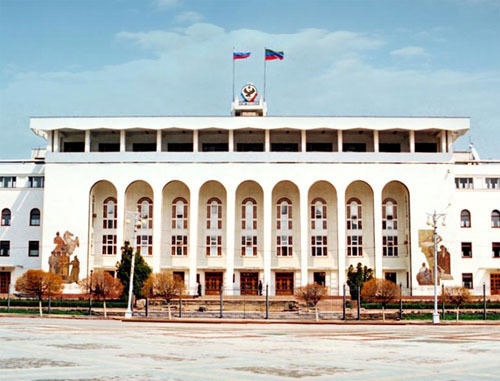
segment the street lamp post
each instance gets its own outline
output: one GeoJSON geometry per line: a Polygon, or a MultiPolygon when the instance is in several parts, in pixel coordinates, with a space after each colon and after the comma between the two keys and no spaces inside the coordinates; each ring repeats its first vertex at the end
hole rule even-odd
{"type": "Polygon", "coordinates": [[[140,217],[139,212],[126,212],[134,214],[134,232],[132,246],[131,264],[129,284],[128,301],[127,305],[127,309],[125,313],[125,318],[132,318],[133,313],[132,310],[132,304],[133,284],[134,280],[135,262],[134,244],[136,243],[138,226],[139,227],[141,226],[142,220],[140,217]]]}
{"type": "Polygon", "coordinates": [[[438,310],[438,297],[437,293],[438,281],[437,251],[438,242],[437,241],[437,227],[439,219],[443,218],[442,225],[445,226],[444,217],[445,219],[446,214],[438,214],[435,210],[432,214],[428,214],[428,220],[427,224],[433,227],[433,236],[434,256],[434,269],[433,273],[434,281],[434,302],[433,319],[433,324],[438,324],[440,321],[438,310]]]}

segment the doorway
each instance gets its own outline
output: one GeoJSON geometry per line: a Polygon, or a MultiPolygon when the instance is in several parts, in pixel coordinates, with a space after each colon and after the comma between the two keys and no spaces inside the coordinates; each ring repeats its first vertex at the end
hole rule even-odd
{"type": "Polygon", "coordinates": [[[9,288],[11,277],[11,273],[9,272],[0,272],[0,293],[5,294],[6,294],[9,292],[9,288]]]}
{"type": "Polygon", "coordinates": [[[258,293],[258,273],[256,272],[242,272],[240,275],[240,279],[241,295],[257,295],[258,293]]]}
{"type": "Polygon", "coordinates": [[[223,273],[221,272],[206,272],[205,275],[205,295],[219,295],[220,293],[221,288],[223,284],[223,273]]]}
{"type": "Polygon", "coordinates": [[[294,273],[290,272],[285,272],[287,273],[276,273],[275,275],[276,291],[276,295],[293,295],[294,289],[294,273]]]}
{"type": "Polygon", "coordinates": [[[495,274],[490,274],[490,294],[493,295],[500,295],[500,273],[493,273],[495,274]]]}
{"type": "Polygon", "coordinates": [[[314,282],[315,283],[319,285],[324,286],[326,285],[326,273],[324,272],[314,272],[313,276],[314,282]]]}
{"type": "Polygon", "coordinates": [[[390,281],[396,284],[397,284],[397,277],[396,272],[385,272],[385,279],[390,281]]]}

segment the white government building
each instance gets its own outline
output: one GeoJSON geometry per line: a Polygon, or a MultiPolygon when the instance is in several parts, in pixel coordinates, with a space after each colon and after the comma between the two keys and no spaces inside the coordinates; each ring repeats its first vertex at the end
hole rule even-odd
{"type": "MultiPolygon", "coordinates": [[[[445,285],[464,285],[481,295],[484,283],[488,294],[500,294],[500,161],[481,161],[476,152],[454,152],[452,144],[469,130],[470,119],[450,117],[284,117],[266,116],[266,103],[233,101],[231,117],[31,117],[30,130],[47,141],[46,150],[35,150],[29,160],[5,160],[0,162],[0,292],[13,291],[15,280],[28,269],[48,269],[56,235],[80,242],[69,261],[78,255],[80,280],[93,269],[114,270],[124,241],[132,241],[155,273],[172,269],[194,295],[199,281],[205,294],[215,294],[222,285],[226,294],[254,293],[259,281],[269,286],[271,295],[293,294],[295,288],[314,282],[326,285],[331,295],[341,295],[348,267],[360,263],[373,269],[376,276],[401,284],[405,295],[431,295],[433,256],[432,229],[428,224],[428,215],[435,211],[446,215],[445,225],[438,223],[440,282],[445,285]]],[[[68,292],[75,291],[75,283],[67,285],[68,292]]]]}

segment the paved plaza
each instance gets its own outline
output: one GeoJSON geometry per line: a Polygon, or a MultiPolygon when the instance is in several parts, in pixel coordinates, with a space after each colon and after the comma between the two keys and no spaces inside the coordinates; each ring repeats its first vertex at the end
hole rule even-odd
{"type": "Polygon", "coordinates": [[[226,380],[301,379],[328,380],[335,379],[364,380],[368,379],[385,380],[419,379],[438,380],[459,380],[498,379],[500,372],[500,326],[448,326],[410,325],[389,326],[371,325],[291,325],[279,324],[267,325],[247,324],[127,323],[111,320],[47,319],[31,318],[0,318],[0,380],[49,380],[60,379],[83,380],[226,380]]]}

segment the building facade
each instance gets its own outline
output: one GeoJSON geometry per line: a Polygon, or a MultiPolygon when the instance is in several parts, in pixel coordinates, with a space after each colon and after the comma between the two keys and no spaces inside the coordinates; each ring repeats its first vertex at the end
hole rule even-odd
{"type": "Polygon", "coordinates": [[[93,268],[114,272],[124,241],[132,242],[155,272],[171,270],[184,281],[190,293],[195,294],[199,281],[205,294],[217,294],[222,286],[226,294],[255,293],[259,282],[269,286],[271,295],[292,294],[296,288],[312,282],[324,284],[331,295],[341,295],[348,268],[360,263],[373,269],[376,277],[389,279],[401,285],[405,295],[432,295],[433,241],[428,216],[435,211],[446,215],[445,225],[438,224],[438,268],[441,285],[464,285],[481,295],[484,283],[488,294],[500,293],[500,162],[480,161],[474,153],[453,152],[453,143],[469,130],[469,118],[371,117],[266,117],[264,102],[250,104],[234,101],[232,117],[107,117],[31,118],[31,129],[48,142],[45,153],[37,153],[32,160],[0,163],[0,195],[2,214],[0,268],[2,291],[29,267],[53,271],[59,247],[71,247],[65,273],[68,292],[78,290],[74,279],[69,279],[69,266],[77,256],[79,279],[86,277],[93,268]]]}

